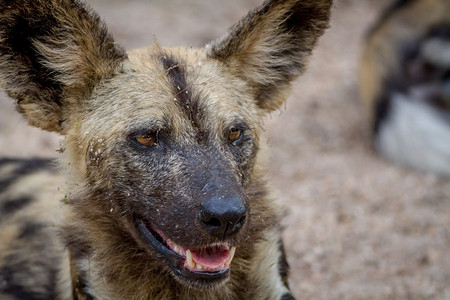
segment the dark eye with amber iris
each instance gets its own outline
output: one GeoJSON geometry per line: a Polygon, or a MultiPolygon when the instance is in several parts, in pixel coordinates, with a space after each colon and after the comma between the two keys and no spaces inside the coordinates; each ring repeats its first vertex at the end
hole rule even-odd
{"type": "Polygon", "coordinates": [[[242,131],[239,129],[233,129],[229,132],[228,137],[228,139],[232,142],[234,143],[239,141],[240,140],[242,135],[242,131]]]}
{"type": "Polygon", "coordinates": [[[156,145],[156,139],[157,141],[156,133],[152,133],[150,134],[134,137],[134,141],[139,145],[143,147],[150,147],[156,145]]]}

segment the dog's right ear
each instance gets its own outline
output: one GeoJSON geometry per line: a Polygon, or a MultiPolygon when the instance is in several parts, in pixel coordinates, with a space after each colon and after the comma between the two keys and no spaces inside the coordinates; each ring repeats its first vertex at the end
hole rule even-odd
{"type": "Polygon", "coordinates": [[[95,85],[105,78],[113,76],[118,70],[122,61],[127,58],[125,51],[116,45],[98,16],[76,0],[17,0],[13,1],[0,1],[0,83],[6,90],[11,98],[17,99],[17,108],[25,117],[31,125],[47,130],[61,132],[61,124],[76,106],[89,95],[95,85]]]}
{"type": "Polygon", "coordinates": [[[231,28],[227,34],[207,46],[208,56],[221,62],[230,73],[244,80],[249,86],[258,106],[266,112],[272,111],[280,107],[287,95],[291,82],[305,71],[307,62],[318,39],[328,27],[332,0],[266,0],[262,5],[250,13],[231,28]]]}

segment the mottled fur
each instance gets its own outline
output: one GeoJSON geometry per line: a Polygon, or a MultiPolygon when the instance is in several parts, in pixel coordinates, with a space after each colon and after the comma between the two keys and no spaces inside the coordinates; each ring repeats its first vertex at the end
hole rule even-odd
{"type": "Polygon", "coordinates": [[[360,71],[361,93],[373,127],[375,144],[378,151],[399,164],[445,175],[450,175],[450,149],[447,142],[450,137],[450,50],[450,2],[446,0],[398,0],[384,12],[368,34],[364,50],[360,71]]]}
{"type": "Polygon", "coordinates": [[[280,234],[280,207],[271,198],[266,187],[263,170],[265,141],[262,130],[262,120],[266,113],[278,108],[284,100],[291,81],[304,72],[307,60],[317,40],[328,25],[331,0],[300,1],[286,0],[267,1],[232,28],[227,35],[203,49],[167,48],[156,45],[126,53],[115,43],[98,17],[80,2],[67,0],[37,1],[21,0],[0,4],[0,82],[30,124],[65,135],[58,170],[46,162],[5,160],[0,163],[0,209],[1,217],[0,254],[0,296],[4,299],[222,299],[292,299],[287,282],[288,270],[280,234]],[[228,279],[218,283],[177,275],[162,256],[141,234],[137,227],[137,219],[153,224],[173,241],[190,249],[225,243],[237,248],[228,279]],[[221,207],[220,199],[245,205],[245,213],[231,230],[220,236],[211,232],[199,209],[212,200],[221,207]],[[156,142],[147,148],[136,143],[136,136],[154,136],[156,142]],[[239,139],[230,141],[227,137],[233,131],[241,132],[239,139]]]}

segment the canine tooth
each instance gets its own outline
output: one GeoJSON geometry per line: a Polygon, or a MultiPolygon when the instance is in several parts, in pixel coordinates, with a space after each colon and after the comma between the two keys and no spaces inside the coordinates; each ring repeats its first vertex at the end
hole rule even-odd
{"type": "Polygon", "coordinates": [[[190,250],[188,250],[190,249],[186,250],[186,261],[189,267],[194,268],[195,268],[196,265],[192,258],[192,254],[190,250]]]}
{"type": "Polygon", "coordinates": [[[229,266],[234,257],[236,249],[236,247],[232,247],[230,250],[230,255],[228,259],[225,263],[224,265],[227,266],[229,266]]]}

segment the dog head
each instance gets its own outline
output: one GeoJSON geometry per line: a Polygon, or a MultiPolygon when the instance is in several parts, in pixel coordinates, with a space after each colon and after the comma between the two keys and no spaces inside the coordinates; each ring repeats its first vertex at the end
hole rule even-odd
{"type": "Polygon", "coordinates": [[[251,243],[266,226],[274,226],[277,216],[266,197],[260,163],[262,117],[281,106],[286,97],[291,82],[305,70],[307,60],[318,38],[328,25],[331,0],[304,1],[300,0],[267,1],[240,21],[221,38],[203,49],[163,48],[157,44],[127,53],[115,43],[96,14],[77,1],[21,1],[5,4],[0,8],[0,81],[10,96],[17,100],[17,107],[31,125],[64,134],[64,162],[73,191],[70,198],[76,217],[84,223],[92,247],[109,255],[128,258],[128,268],[144,272],[169,272],[183,284],[204,288],[218,285],[228,279],[232,256],[251,255],[251,243]],[[132,255],[139,258],[132,262],[132,255]]]}

